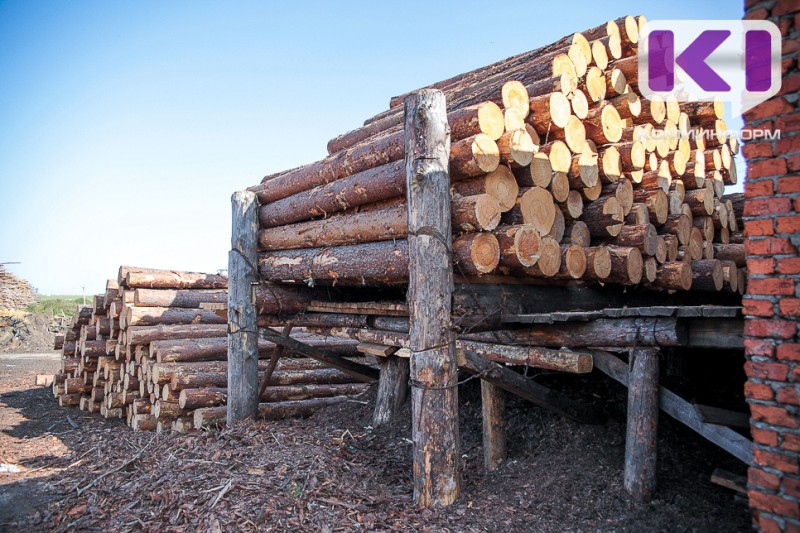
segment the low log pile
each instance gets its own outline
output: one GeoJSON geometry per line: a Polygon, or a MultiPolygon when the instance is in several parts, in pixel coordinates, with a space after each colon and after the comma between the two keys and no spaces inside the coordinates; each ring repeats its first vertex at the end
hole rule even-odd
{"type": "MultiPolygon", "coordinates": [[[[97,412],[107,418],[123,418],[135,430],[185,430],[224,424],[227,392],[227,321],[224,310],[227,302],[227,279],[219,275],[124,267],[119,270],[118,280],[108,280],[105,293],[94,297],[92,306],[78,308],[66,333],[56,338],[55,348],[62,351],[62,370],[54,379],[53,391],[60,405],[75,406],[87,412],[97,412]]],[[[320,407],[344,401],[364,391],[367,385],[356,382],[344,373],[319,362],[287,351],[271,365],[270,357],[275,351],[275,344],[265,341],[259,344],[261,377],[268,372],[271,378],[262,388],[260,414],[267,418],[309,415],[320,407]]],[[[356,349],[358,342],[320,336],[298,329],[291,336],[311,346],[319,346],[342,356],[362,358],[356,349]]]]}
{"type": "MultiPolygon", "coordinates": [[[[743,294],[745,281],[740,209],[734,196],[725,194],[725,187],[738,181],[733,158],[739,148],[735,138],[727,135],[722,102],[687,103],[643,99],[638,90],[638,36],[645,17],[626,17],[568,37],[550,45],[432,85],[446,93],[451,140],[450,164],[454,272],[459,282],[636,286],[656,291],[723,291],[743,294]]],[[[249,189],[259,196],[259,269],[263,280],[337,286],[402,286],[408,282],[408,235],[402,97],[395,97],[389,110],[367,120],[364,126],[331,140],[327,159],[264,178],[261,183],[249,189]]]]}
{"type": "Polygon", "coordinates": [[[0,265],[0,310],[8,310],[13,311],[24,310],[30,305],[36,302],[36,295],[34,290],[28,282],[17,277],[0,265]]]}

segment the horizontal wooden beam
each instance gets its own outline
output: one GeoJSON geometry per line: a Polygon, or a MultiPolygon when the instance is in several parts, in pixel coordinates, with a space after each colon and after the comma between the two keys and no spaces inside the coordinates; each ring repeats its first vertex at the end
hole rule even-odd
{"type": "Polygon", "coordinates": [[[259,336],[280,346],[284,346],[292,351],[325,363],[344,372],[360,381],[367,382],[377,381],[379,374],[377,370],[365,365],[359,364],[330,353],[321,348],[311,346],[290,337],[287,337],[269,328],[259,328],[259,336]]]}
{"type": "MultiPolygon", "coordinates": [[[[703,437],[717,445],[732,455],[749,465],[753,465],[753,445],[750,440],[727,427],[703,422],[691,404],[676,394],[661,386],[659,396],[660,408],[669,415],[692,429],[703,437]]],[[[592,352],[595,367],[623,385],[628,386],[628,371],[627,364],[609,352],[596,350],[592,352]]]]}

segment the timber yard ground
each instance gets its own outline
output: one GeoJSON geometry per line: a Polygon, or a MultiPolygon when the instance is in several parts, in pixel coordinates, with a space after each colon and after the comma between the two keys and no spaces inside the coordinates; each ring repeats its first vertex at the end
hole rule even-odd
{"type": "Polygon", "coordinates": [[[660,418],[658,496],[651,504],[632,504],[621,486],[625,435],[625,389],[601,375],[560,377],[544,375],[541,380],[555,387],[565,387],[602,407],[608,418],[604,425],[579,425],[512,397],[508,399],[509,460],[496,472],[485,472],[482,463],[479,380],[472,380],[460,387],[462,452],[464,456],[463,495],[451,509],[432,511],[411,506],[410,409],[407,404],[402,419],[391,427],[374,431],[370,426],[373,397],[325,409],[309,419],[244,424],[228,430],[185,434],[134,433],[121,420],[108,420],[70,408],[59,408],[49,389],[33,386],[35,374],[55,372],[60,367],[57,353],[0,355],[0,462],[18,465],[21,473],[0,473],[0,531],[87,530],[142,531],[605,531],[750,531],[750,515],[745,499],[708,481],[716,466],[743,475],[745,466],[666,416],[660,418]]]}

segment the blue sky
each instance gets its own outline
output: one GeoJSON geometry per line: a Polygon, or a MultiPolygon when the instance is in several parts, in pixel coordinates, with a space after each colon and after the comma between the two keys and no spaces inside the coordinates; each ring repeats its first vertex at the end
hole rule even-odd
{"type": "Polygon", "coordinates": [[[230,234],[230,193],[259,182],[263,175],[325,157],[327,139],[358,126],[364,119],[387,108],[389,97],[539,46],[626,14],[644,14],[650,19],[740,19],[742,2],[642,1],[540,3],[536,2],[350,2],[70,1],[0,0],[0,262],[22,261],[8,268],[27,279],[44,294],[93,293],[101,290],[120,264],[204,271],[226,268],[230,234]]]}

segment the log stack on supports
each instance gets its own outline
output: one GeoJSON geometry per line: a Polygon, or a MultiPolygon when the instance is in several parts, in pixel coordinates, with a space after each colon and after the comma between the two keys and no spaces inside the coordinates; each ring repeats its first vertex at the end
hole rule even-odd
{"type": "MultiPolygon", "coordinates": [[[[682,103],[643,99],[638,89],[638,37],[645,18],[624,17],[531,51],[392,99],[389,109],[365,121],[364,126],[330,140],[326,159],[268,176],[248,190],[258,198],[256,318],[262,337],[366,381],[371,375],[362,367],[342,364],[323,349],[284,339],[291,328],[358,341],[358,350],[382,359],[374,426],[389,422],[408,393],[408,377],[414,389],[415,499],[426,506],[447,505],[458,496],[458,432],[451,412],[457,381],[451,352],[457,351],[457,367],[484,380],[486,465],[494,469],[503,458],[502,394],[509,392],[580,421],[592,420],[592,410],[524,378],[509,366],[530,366],[565,372],[591,372],[592,358],[584,348],[629,350],[637,346],[681,346],[694,341],[683,318],[659,319],[664,311],[650,307],[684,302],[739,305],[745,288],[740,201],[724,189],[737,180],[732,158],[739,145],[727,139],[721,102],[682,103]],[[551,327],[537,326],[533,313],[580,311],[596,323],[571,322],[551,327]],[[446,108],[417,114],[421,102],[445,97],[446,108]],[[632,300],[646,301],[649,310],[632,316],[624,307],[632,300]],[[617,303],[613,314],[601,315],[605,301],[617,303]],[[598,296],[591,303],[582,294],[598,296]]],[[[652,388],[632,396],[633,406],[651,401],[652,388]]],[[[626,486],[646,495],[652,488],[632,479],[626,486]]]]}
{"type": "MultiPolygon", "coordinates": [[[[92,306],[77,308],[69,329],[56,338],[56,348],[62,351],[62,370],[54,379],[53,390],[61,405],[77,406],[88,412],[98,412],[107,418],[124,418],[134,430],[185,430],[224,424],[227,395],[227,325],[224,313],[210,308],[224,308],[227,301],[227,278],[218,275],[127,267],[121,267],[117,279],[108,281],[105,293],[94,297],[92,306]]],[[[343,401],[367,388],[339,370],[287,350],[271,369],[270,386],[261,392],[258,412],[270,418],[289,416],[308,416],[320,407],[343,401]]],[[[301,328],[293,332],[293,338],[331,351],[342,357],[364,358],[357,350],[358,342],[312,335],[301,328]]],[[[261,377],[268,372],[270,358],[276,350],[276,344],[261,340],[258,345],[258,372],[261,377]]]]}

